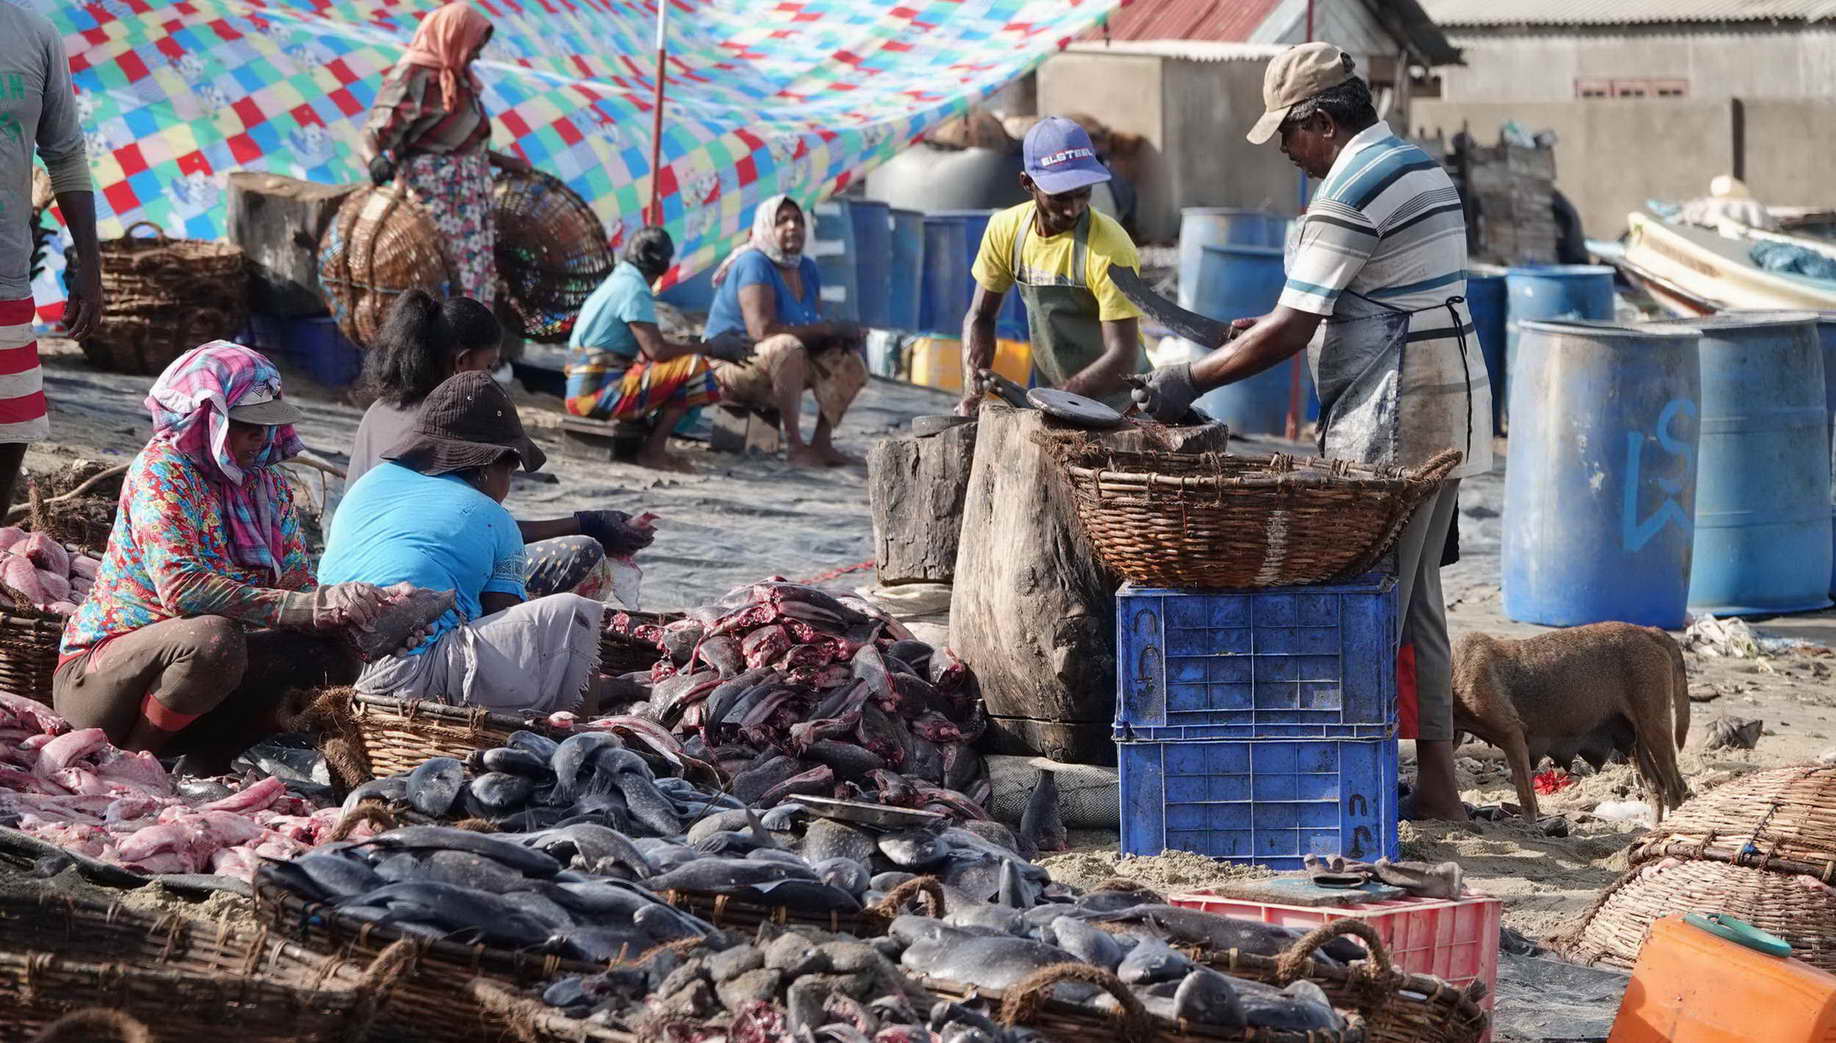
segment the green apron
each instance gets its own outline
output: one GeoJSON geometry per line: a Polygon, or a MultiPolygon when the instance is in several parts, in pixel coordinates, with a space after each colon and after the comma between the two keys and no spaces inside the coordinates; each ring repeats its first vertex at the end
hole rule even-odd
{"type": "MultiPolygon", "coordinates": [[[[1099,303],[1086,284],[1087,243],[1093,216],[1087,209],[1075,226],[1072,271],[1068,276],[1030,270],[1023,263],[1024,245],[1034,226],[1034,209],[1029,206],[1014,239],[1011,268],[1016,288],[1027,309],[1032,361],[1044,385],[1058,387],[1099,359],[1106,351],[1102,336],[1099,303]]],[[[1124,386],[1097,398],[1120,411],[1132,404],[1128,387],[1124,386]]],[[[1148,371],[1144,355],[1137,348],[1136,374],[1148,371]]]]}

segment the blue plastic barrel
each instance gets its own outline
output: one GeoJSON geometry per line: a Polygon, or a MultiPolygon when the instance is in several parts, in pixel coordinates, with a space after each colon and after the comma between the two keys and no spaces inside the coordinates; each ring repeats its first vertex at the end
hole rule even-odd
{"type": "Polygon", "coordinates": [[[890,326],[889,296],[890,292],[891,233],[889,207],[878,201],[852,199],[843,201],[851,224],[856,296],[856,319],[870,328],[884,329],[890,326]]]}
{"type": "Polygon", "coordinates": [[[1702,407],[1695,532],[1689,602],[1692,611],[1720,615],[1760,615],[1828,608],[1832,555],[1831,484],[1825,378],[1814,313],[1805,312],[1734,313],[1655,324],[1699,331],[1702,407]]]}
{"type": "MultiPolygon", "coordinates": [[[[1817,325],[1825,372],[1826,405],[1832,413],[1831,427],[1832,513],[1836,516],[1836,312],[1826,312],[1819,316],[1817,325]]],[[[1831,592],[1836,593],[1836,571],[1832,572],[1831,592]]],[[[1836,525],[1833,525],[1833,540],[1836,540],[1836,525]]],[[[1836,555],[1833,555],[1833,569],[1836,569],[1836,555]]]]}
{"type": "Polygon", "coordinates": [[[1507,306],[1506,276],[1501,275],[1469,273],[1466,280],[1466,298],[1486,368],[1492,395],[1494,433],[1502,433],[1502,422],[1509,392],[1505,366],[1507,306]]]}
{"type": "MultiPolygon", "coordinates": [[[[1267,314],[1277,302],[1285,280],[1282,249],[1261,246],[1203,246],[1193,311],[1222,320],[1267,314]]],[[[1279,434],[1284,431],[1290,396],[1291,364],[1281,364],[1248,379],[1208,392],[1195,403],[1196,407],[1241,434],[1279,434]]]]}
{"type": "Polygon", "coordinates": [[[919,328],[925,332],[958,334],[970,300],[968,289],[969,279],[964,242],[965,228],[961,221],[938,215],[926,215],[923,221],[923,263],[919,328]]]}
{"type": "Polygon", "coordinates": [[[916,331],[920,329],[920,323],[924,262],[924,216],[921,212],[893,208],[889,213],[889,246],[890,268],[888,275],[888,327],[895,330],[916,331]]]}
{"type": "MultiPolygon", "coordinates": [[[[997,210],[950,210],[930,213],[927,218],[943,218],[959,222],[963,226],[966,255],[964,270],[967,283],[965,300],[972,300],[975,288],[972,269],[975,260],[979,253],[988,222],[997,210]]],[[[1028,338],[1025,306],[1018,292],[1009,291],[997,316],[996,331],[998,337],[1015,340],[1024,340],[1028,338]]],[[[953,328],[960,328],[961,315],[953,328]]]]}
{"type": "Polygon", "coordinates": [[[858,321],[858,288],[856,283],[854,226],[845,203],[833,200],[813,206],[813,219],[803,253],[816,261],[821,281],[820,311],[824,318],[835,321],[858,321]]]}
{"type": "Polygon", "coordinates": [[[1514,421],[1506,477],[1501,556],[1504,612],[1515,621],[1561,626],[1616,620],[1671,629],[1684,624],[1691,572],[1701,383],[1696,336],[1689,330],[1565,321],[1530,321],[1520,327],[1519,358],[1512,388],[1514,421]]]}
{"type": "Polygon", "coordinates": [[[1514,267],[1507,270],[1506,279],[1508,296],[1504,394],[1494,393],[1494,404],[1502,401],[1509,405],[1509,385],[1514,371],[1519,323],[1531,320],[1572,320],[1609,321],[1614,318],[1614,268],[1595,265],[1554,265],[1531,267],[1514,267]]]}
{"type": "Polygon", "coordinates": [[[1221,207],[1190,207],[1182,209],[1178,248],[1178,300],[1183,307],[1195,309],[1204,247],[1227,245],[1282,247],[1288,220],[1280,215],[1261,210],[1221,207]]]}

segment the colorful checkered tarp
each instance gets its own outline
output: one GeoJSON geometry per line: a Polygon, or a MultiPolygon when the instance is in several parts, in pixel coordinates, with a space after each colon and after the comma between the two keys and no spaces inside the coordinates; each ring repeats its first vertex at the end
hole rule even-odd
{"type": "MultiPolygon", "coordinates": [[[[960,112],[1106,16],[1114,0],[664,0],[671,3],[662,183],[665,222],[679,244],[678,277],[707,268],[741,239],[757,201],[781,191],[808,202],[830,195],[943,119],[960,112]]],[[[12,0],[47,15],[66,36],[106,238],[140,220],[153,220],[174,236],[218,239],[225,231],[225,172],[253,168],[330,184],[362,179],[355,152],[371,100],[432,0],[12,0]]],[[[615,240],[638,227],[649,198],[656,0],[473,0],[496,27],[478,68],[494,123],[493,148],[516,153],[564,180],[594,205],[615,240]]],[[[60,256],[35,287],[41,306],[62,298],[60,256]]]]}

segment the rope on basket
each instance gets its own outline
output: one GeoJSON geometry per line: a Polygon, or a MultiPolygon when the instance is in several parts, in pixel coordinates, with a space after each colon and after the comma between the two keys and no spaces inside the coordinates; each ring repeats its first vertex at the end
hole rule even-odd
{"type": "Polygon", "coordinates": [[[68,1013],[47,1025],[40,1033],[33,1037],[31,1043],[99,1043],[106,1040],[113,1040],[122,1043],[156,1043],[156,1038],[141,1021],[119,1010],[96,1007],[87,1007],[68,1013]]]}
{"type": "Polygon", "coordinates": [[[1027,976],[1006,993],[998,1015],[998,1022],[1008,1028],[1024,1025],[1036,1017],[1040,1003],[1047,998],[1052,987],[1060,982],[1073,981],[1094,985],[1109,993],[1118,1003],[1120,1010],[1116,1017],[1119,1037],[1126,1043],[1150,1043],[1158,1036],[1154,1019],[1141,1002],[1115,975],[1099,967],[1085,964],[1065,963],[1045,967],[1027,976]]]}
{"type": "Polygon", "coordinates": [[[1403,983],[1404,977],[1395,971],[1389,951],[1375,928],[1361,920],[1339,919],[1319,926],[1299,939],[1277,959],[1276,981],[1284,986],[1303,977],[1315,953],[1337,937],[1352,936],[1364,942],[1370,956],[1353,970],[1353,981],[1360,1011],[1370,1016],[1390,1002],[1403,983]]]}

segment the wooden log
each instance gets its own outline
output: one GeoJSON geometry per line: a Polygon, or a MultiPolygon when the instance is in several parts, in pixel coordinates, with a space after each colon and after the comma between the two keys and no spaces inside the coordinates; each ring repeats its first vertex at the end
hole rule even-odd
{"type": "Polygon", "coordinates": [[[343,201],[358,186],[318,184],[260,171],[238,171],[228,174],[227,224],[229,240],[243,250],[252,270],[251,310],[285,316],[317,315],[326,311],[317,277],[319,244],[322,234],[343,201]]]}
{"type": "Polygon", "coordinates": [[[911,434],[880,440],[867,456],[869,495],[873,518],[878,581],[888,585],[913,582],[953,582],[963,509],[974,457],[977,425],[969,422],[928,436],[911,434]]]}
{"type": "MultiPolygon", "coordinates": [[[[1111,733],[1116,692],[1114,594],[1120,582],[1102,566],[1084,536],[1057,464],[1031,437],[1051,423],[1041,412],[984,402],[980,412],[977,446],[963,509],[950,618],[952,647],[976,673],[991,720],[988,743],[992,752],[1042,756],[1079,763],[1116,763],[1111,733]]],[[[1225,449],[1227,433],[1221,424],[1169,431],[1170,445],[1155,447],[1194,452],[1225,449]]],[[[1118,448],[1148,448],[1139,428],[1126,428],[1102,437],[1118,448]]]]}

